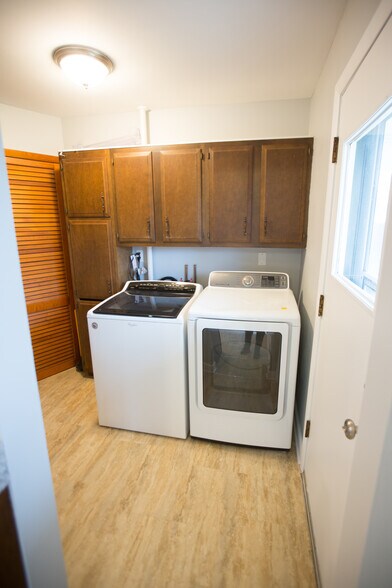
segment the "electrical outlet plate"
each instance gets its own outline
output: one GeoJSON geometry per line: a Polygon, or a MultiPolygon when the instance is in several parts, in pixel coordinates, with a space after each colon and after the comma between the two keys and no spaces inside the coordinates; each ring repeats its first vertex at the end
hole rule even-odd
{"type": "Polygon", "coordinates": [[[266,253],[264,252],[259,252],[258,255],[258,265],[261,266],[265,266],[266,264],[266,253]]]}

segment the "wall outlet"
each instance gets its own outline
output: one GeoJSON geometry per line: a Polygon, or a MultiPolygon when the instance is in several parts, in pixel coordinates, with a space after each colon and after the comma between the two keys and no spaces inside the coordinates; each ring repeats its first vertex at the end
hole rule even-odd
{"type": "Polygon", "coordinates": [[[262,252],[259,252],[258,255],[258,265],[261,266],[265,266],[267,262],[266,257],[266,253],[262,252]]]}

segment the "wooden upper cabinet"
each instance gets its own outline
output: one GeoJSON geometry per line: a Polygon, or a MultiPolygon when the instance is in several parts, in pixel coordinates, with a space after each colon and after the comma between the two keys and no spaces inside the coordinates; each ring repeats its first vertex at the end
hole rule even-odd
{"type": "Polygon", "coordinates": [[[251,220],[253,184],[253,145],[234,145],[228,146],[218,145],[209,147],[208,152],[209,204],[209,240],[211,244],[243,244],[250,243],[252,218],[251,220]]]}
{"type": "Polygon", "coordinates": [[[260,200],[260,230],[259,239],[261,244],[285,247],[306,247],[308,198],[309,190],[313,139],[300,139],[302,140],[280,141],[263,144],[261,148],[261,177],[260,200]]]}
{"type": "Polygon", "coordinates": [[[202,204],[201,185],[202,171],[202,152],[199,147],[181,148],[161,150],[155,154],[154,164],[156,185],[156,192],[159,196],[158,203],[161,223],[160,230],[160,240],[164,243],[202,243],[202,204]]]}
{"type": "Polygon", "coordinates": [[[108,150],[67,152],[60,156],[62,172],[65,204],[66,213],[68,217],[103,217],[110,216],[110,190],[109,171],[110,159],[108,150]]]}
{"type": "Polygon", "coordinates": [[[151,151],[137,151],[133,149],[112,150],[113,172],[113,182],[116,210],[117,238],[119,243],[151,243],[155,241],[154,202],[153,186],[152,157],[151,151]]]}
{"type": "Polygon", "coordinates": [[[113,259],[113,245],[110,220],[68,220],[68,226],[74,286],[76,297],[80,299],[101,300],[106,298],[115,292],[117,288],[113,259]]]}

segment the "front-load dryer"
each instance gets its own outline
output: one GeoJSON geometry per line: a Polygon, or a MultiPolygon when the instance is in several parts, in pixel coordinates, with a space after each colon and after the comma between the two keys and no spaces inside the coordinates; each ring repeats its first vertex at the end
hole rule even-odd
{"type": "Polygon", "coordinates": [[[215,271],[210,274],[208,285],[191,306],[188,316],[188,337],[190,432],[191,436],[241,444],[289,449],[291,445],[300,329],[300,317],[297,304],[290,288],[288,275],[283,273],[249,272],[238,271],[228,272],[215,271]]]}

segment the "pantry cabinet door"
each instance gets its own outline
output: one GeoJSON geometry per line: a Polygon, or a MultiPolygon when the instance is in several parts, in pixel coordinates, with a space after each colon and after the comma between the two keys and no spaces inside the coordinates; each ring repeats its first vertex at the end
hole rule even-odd
{"type": "Polygon", "coordinates": [[[225,145],[209,146],[208,152],[209,200],[209,240],[212,245],[248,244],[251,240],[251,225],[253,181],[253,145],[225,145]]]}
{"type": "Polygon", "coordinates": [[[263,144],[261,150],[261,178],[260,201],[260,227],[259,240],[262,245],[289,247],[305,247],[307,234],[307,216],[312,148],[312,139],[302,139],[290,141],[279,141],[263,144]]]}
{"type": "Polygon", "coordinates": [[[202,152],[199,147],[181,148],[162,150],[156,153],[157,170],[156,179],[156,191],[159,195],[158,209],[160,213],[160,240],[164,243],[202,243],[202,152]]]}
{"type": "Polygon", "coordinates": [[[83,299],[102,300],[114,293],[116,286],[113,256],[112,236],[110,220],[69,220],[68,225],[73,279],[76,298],[83,299]]]}
{"type": "Polygon", "coordinates": [[[118,243],[151,243],[155,241],[154,203],[153,184],[152,155],[151,151],[143,151],[122,149],[112,151],[113,173],[113,183],[116,213],[117,239],[118,243]]]}
{"type": "Polygon", "coordinates": [[[92,361],[88,327],[87,316],[87,312],[101,301],[95,300],[78,300],[76,304],[76,314],[78,329],[79,341],[83,371],[91,376],[93,373],[92,361]]]}
{"type": "Polygon", "coordinates": [[[95,151],[67,152],[60,156],[63,184],[64,197],[66,213],[69,218],[76,217],[105,217],[110,216],[110,192],[109,169],[110,162],[108,150],[97,150],[95,151]]]}

